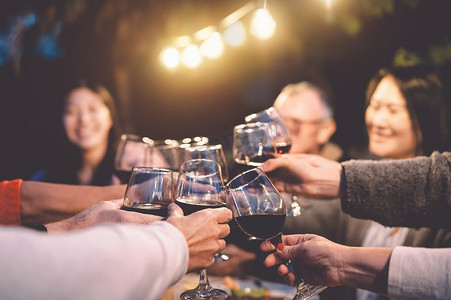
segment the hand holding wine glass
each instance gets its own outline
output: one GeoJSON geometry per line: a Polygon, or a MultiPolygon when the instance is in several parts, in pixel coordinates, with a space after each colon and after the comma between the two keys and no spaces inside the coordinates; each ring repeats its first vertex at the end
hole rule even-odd
{"type": "MultiPolygon", "coordinates": [[[[282,197],[266,175],[262,170],[257,168],[245,172],[237,176],[227,184],[228,190],[228,198],[227,196],[228,207],[231,208],[235,221],[242,230],[253,239],[268,241],[282,235],[281,234],[286,215],[286,211],[282,197]]],[[[297,292],[293,300],[306,300],[316,295],[327,287],[321,286],[316,286],[307,284],[298,276],[299,284],[297,288],[297,292]]]]}
{"type": "MultiPolygon", "coordinates": [[[[184,162],[181,166],[177,184],[176,198],[175,203],[181,207],[186,215],[188,215],[207,208],[216,208],[225,207],[225,197],[224,186],[220,167],[215,161],[206,159],[195,159],[184,162]]],[[[228,298],[227,293],[222,290],[212,288],[209,284],[205,268],[200,271],[200,278],[198,286],[195,289],[186,291],[180,295],[180,299],[211,299],[224,300],[228,298]]]]}

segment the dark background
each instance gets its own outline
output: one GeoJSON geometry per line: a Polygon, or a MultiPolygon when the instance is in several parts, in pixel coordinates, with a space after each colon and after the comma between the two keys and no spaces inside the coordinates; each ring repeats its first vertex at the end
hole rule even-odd
{"type": "Polygon", "coordinates": [[[244,5],[247,1],[199,0],[185,1],[167,0],[99,0],[93,1],[79,0],[2,1],[0,7],[0,151],[0,179],[26,178],[57,154],[57,128],[61,126],[60,117],[56,115],[56,106],[62,99],[64,85],[81,78],[87,78],[103,84],[110,90],[119,107],[124,131],[148,136],[154,139],[173,138],[202,135],[223,143],[228,148],[234,126],[243,122],[243,116],[270,107],[284,85],[304,80],[312,80],[326,86],[333,97],[338,128],[333,140],[355,157],[367,147],[363,120],[365,88],[371,76],[382,66],[420,61],[435,65],[442,74],[445,86],[449,85],[451,53],[451,2],[447,0],[332,0],[332,12],[327,11],[324,0],[267,0],[267,6],[277,24],[275,36],[266,41],[260,41],[248,36],[245,44],[238,48],[226,48],[222,57],[216,60],[206,60],[195,70],[183,68],[169,71],[162,66],[158,58],[159,52],[177,36],[191,34],[204,27],[216,24],[223,18],[244,5]],[[20,16],[34,16],[19,23],[20,16]]]}

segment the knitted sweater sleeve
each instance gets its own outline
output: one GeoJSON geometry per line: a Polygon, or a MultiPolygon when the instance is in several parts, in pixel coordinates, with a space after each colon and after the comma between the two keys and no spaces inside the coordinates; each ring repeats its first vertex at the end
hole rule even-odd
{"type": "Polygon", "coordinates": [[[418,157],[413,159],[397,160],[371,161],[353,160],[343,163],[343,169],[346,180],[346,184],[342,200],[343,211],[357,218],[372,219],[388,226],[451,228],[451,153],[441,153],[435,152],[429,157],[418,157]]]}

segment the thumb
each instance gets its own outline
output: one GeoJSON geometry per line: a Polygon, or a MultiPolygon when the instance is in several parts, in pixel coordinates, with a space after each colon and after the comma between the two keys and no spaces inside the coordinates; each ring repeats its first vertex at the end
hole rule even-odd
{"type": "Polygon", "coordinates": [[[173,203],[171,203],[168,207],[168,218],[173,217],[183,217],[184,215],[183,211],[177,204],[173,203]]]}

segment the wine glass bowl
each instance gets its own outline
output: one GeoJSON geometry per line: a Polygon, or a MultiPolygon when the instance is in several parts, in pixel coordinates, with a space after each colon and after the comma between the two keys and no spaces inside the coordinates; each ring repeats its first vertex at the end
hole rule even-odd
{"type": "Polygon", "coordinates": [[[168,169],[145,167],[134,167],[126,190],[122,209],[132,211],[149,214],[153,214],[163,216],[167,216],[167,208],[174,198],[174,187],[173,172],[168,169]]]}
{"type": "Polygon", "coordinates": [[[226,159],[225,154],[223,148],[221,144],[214,145],[210,145],[194,146],[188,147],[184,149],[183,161],[186,161],[194,159],[209,159],[214,161],[218,163],[221,169],[222,178],[225,183],[228,179],[228,168],[226,159]]]}
{"type": "Polygon", "coordinates": [[[236,163],[256,167],[260,166],[264,162],[269,159],[277,156],[277,151],[272,130],[269,124],[260,122],[255,123],[240,124],[234,127],[233,142],[233,157],[236,163]]]}
{"type": "Polygon", "coordinates": [[[271,107],[260,112],[249,115],[245,117],[245,123],[252,123],[259,122],[268,123],[271,127],[273,133],[278,155],[288,153],[291,147],[291,139],[289,135],[282,117],[274,107],[271,107]]]}
{"type": "Polygon", "coordinates": [[[248,235],[250,239],[269,240],[274,238],[281,234],[286,215],[286,209],[283,201],[279,193],[264,172],[257,168],[241,173],[234,178],[227,184],[228,198],[227,196],[228,207],[232,210],[235,221],[242,231],[248,235]]]}
{"type": "Polygon", "coordinates": [[[179,148],[179,144],[176,140],[170,139],[165,139],[163,140],[153,140],[149,143],[148,152],[148,159],[147,166],[151,167],[164,168],[174,170],[178,170],[181,162],[179,148]]]}
{"type": "Polygon", "coordinates": [[[138,166],[147,166],[148,160],[148,149],[151,145],[152,141],[148,138],[132,134],[122,134],[121,137],[118,148],[115,158],[115,174],[120,180],[122,184],[126,184],[129,180],[133,167],[138,166]]]}

